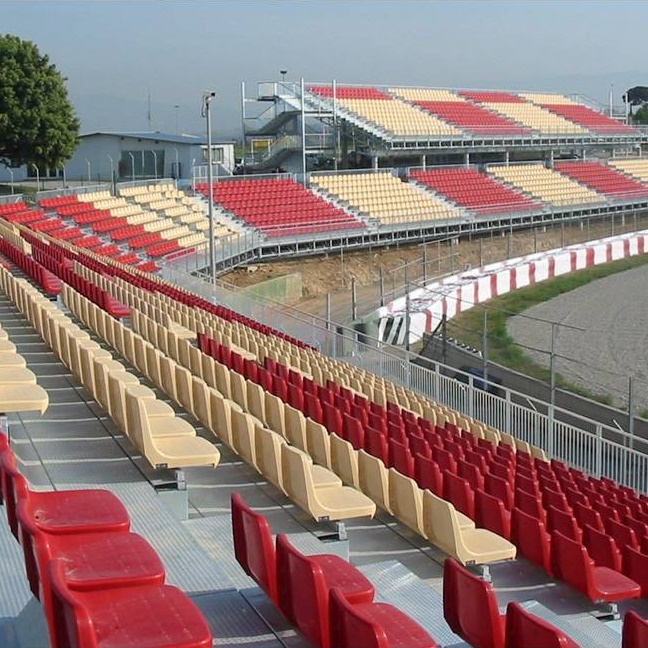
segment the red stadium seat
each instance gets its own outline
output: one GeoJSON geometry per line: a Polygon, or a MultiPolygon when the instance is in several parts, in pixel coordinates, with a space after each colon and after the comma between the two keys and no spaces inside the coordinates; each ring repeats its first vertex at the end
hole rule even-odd
{"type": "Polygon", "coordinates": [[[551,552],[551,537],[546,531],[542,522],[532,515],[528,514],[516,507],[512,510],[511,521],[511,540],[516,546],[520,555],[532,562],[548,573],[552,575],[551,552]]]}
{"type": "Polygon", "coordinates": [[[625,615],[623,620],[622,639],[622,648],[648,648],[648,621],[642,617],[635,611],[628,611],[625,615]]]}
{"type": "Polygon", "coordinates": [[[500,615],[493,586],[474,575],[452,558],[446,558],[444,565],[444,579],[443,596],[444,616],[451,629],[474,648],[505,648],[505,615],[500,615]]]}
{"type": "Polygon", "coordinates": [[[516,602],[510,602],[507,607],[506,622],[506,648],[580,648],[578,644],[562,631],[544,620],[528,612],[523,606],[516,602]]]}
{"type": "Polygon", "coordinates": [[[53,624],[56,629],[56,644],[62,648],[137,648],[144,646],[183,648],[210,648],[213,643],[211,630],[196,604],[181,590],[172,586],[144,585],[87,592],[71,590],[66,581],[64,563],[55,559],[50,566],[51,574],[53,609],[53,624]]]}
{"type": "Polygon", "coordinates": [[[638,598],[641,593],[640,585],[623,575],[606,567],[597,567],[589,556],[587,550],[584,546],[569,539],[555,531],[552,535],[552,561],[555,574],[561,579],[594,602],[605,602],[612,603],[631,598],[638,598]]]}
{"type": "Polygon", "coordinates": [[[396,607],[386,603],[378,603],[350,604],[340,589],[333,587],[330,591],[330,634],[334,648],[394,648],[400,646],[410,648],[436,648],[437,644],[426,630],[396,607]]]}
{"type": "Polygon", "coordinates": [[[339,587],[350,604],[364,604],[373,602],[374,589],[370,582],[352,565],[336,555],[306,556],[293,547],[285,534],[279,534],[276,541],[279,602],[281,609],[288,618],[293,621],[309,641],[322,648],[331,648],[330,633],[329,602],[330,588],[339,587]]]}

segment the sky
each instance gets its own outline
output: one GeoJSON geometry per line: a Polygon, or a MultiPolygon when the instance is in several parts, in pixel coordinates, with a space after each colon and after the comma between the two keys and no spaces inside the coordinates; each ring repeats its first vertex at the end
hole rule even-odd
{"type": "MultiPolygon", "coordinates": [[[[200,115],[203,90],[217,92],[212,108],[213,134],[218,138],[241,137],[241,82],[245,83],[247,97],[254,98],[260,82],[280,80],[280,70],[287,70],[286,80],[337,83],[552,91],[582,94],[607,104],[610,91],[619,105],[623,91],[635,85],[648,85],[648,71],[644,66],[648,1],[497,0],[87,0],[0,0],[0,33],[9,33],[34,42],[67,79],[68,92],[81,120],[81,133],[103,130],[157,130],[168,133],[205,133],[205,121],[200,115]]],[[[247,115],[263,112],[268,106],[246,103],[247,115]]]]}

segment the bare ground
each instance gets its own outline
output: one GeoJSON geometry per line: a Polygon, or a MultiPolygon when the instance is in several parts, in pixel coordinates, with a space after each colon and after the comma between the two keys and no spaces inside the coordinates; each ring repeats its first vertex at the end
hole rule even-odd
{"type": "Polygon", "coordinates": [[[287,274],[299,272],[302,276],[303,298],[296,306],[307,312],[324,315],[326,294],[331,294],[332,318],[339,322],[349,320],[350,311],[351,279],[356,279],[358,293],[359,315],[377,308],[380,292],[380,275],[382,267],[384,292],[388,296],[407,282],[423,280],[423,258],[426,254],[425,276],[427,280],[469,267],[478,267],[489,263],[540,251],[648,227],[648,217],[622,219],[617,215],[614,220],[600,221],[589,224],[568,226],[517,232],[459,240],[455,244],[431,242],[427,244],[425,254],[423,245],[396,246],[321,256],[256,264],[250,268],[240,268],[222,276],[223,280],[242,287],[287,274]],[[404,264],[410,264],[406,277],[404,264]]]}

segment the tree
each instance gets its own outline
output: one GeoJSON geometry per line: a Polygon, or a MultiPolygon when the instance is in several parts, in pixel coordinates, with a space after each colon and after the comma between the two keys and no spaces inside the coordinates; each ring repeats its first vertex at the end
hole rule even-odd
{"type": "Polygon", "coordinates": [[[641,105],[647,101],[648,101],[648,87],[642,86],[636,86],[626,91],[627,102],[633,105],[641,105]]]}
{"type": "Polygon", "coordinates": [[[41,55],[36,45],[12,35],[0,35],[0,161],[8,166],[15,167],[32,163],[39,167],[58,168],[73,155],[78,142],[79,122],[67,94],[65,80],[46,55],[41,55]]]}
{"type": "Polygon", "coordinates": [[[648,104],[644,104],[634,115],[634,122],[640,124],[648,124],[648,104]]]}

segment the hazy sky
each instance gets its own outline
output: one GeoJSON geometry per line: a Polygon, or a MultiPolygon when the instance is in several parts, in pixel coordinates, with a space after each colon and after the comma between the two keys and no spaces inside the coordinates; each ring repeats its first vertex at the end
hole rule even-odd
{"type": "Polygon", "coordinates": [[[203,132],[204,120],[200,117],[201,91],[217,90],[213,118],[215,135],[239,135],[241,128],[240,81],[247,84],[247,96],[255,96],[257,82],[279,79],[279,70],[288,70],[287,79],[325,82],[389,84],[546,90],[586,94],[606,103],[611,85],[618,104],[623,91],[634,85],[648,85],[648,70],[644,65],[648,2],[546,0],[542,1],[324,0],[84,0],[0,0],[0,31],[34,41],[68,79],[69,92],[82,122],[82,130],[147,130],[147,96],[150,90],[152,127],[166,132],[184,131],[203,132]]]}

